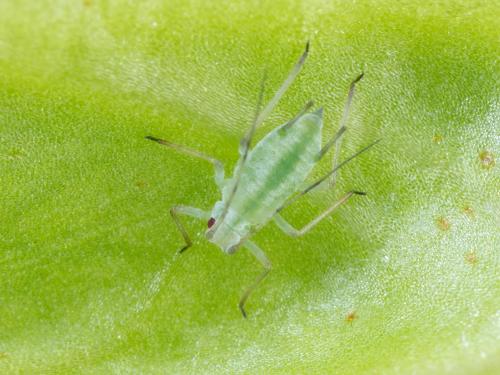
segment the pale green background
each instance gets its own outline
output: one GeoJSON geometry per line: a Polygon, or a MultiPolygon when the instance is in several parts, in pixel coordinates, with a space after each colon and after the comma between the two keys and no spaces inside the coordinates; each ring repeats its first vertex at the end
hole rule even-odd
{"type": "MultiPolygon", "coordinates": [[[[499,1],[278,1],[270,2],[138,1],[1,1],[0,6],[0,373],[186,373],[491,374],[500,371],[499,198],[498,164],[486,169],[478,156],[484,150],[500,155],[499,1]],[[340,116],[350,80],[364,70],[344,145],[343,158],[381,136],[384,141],[342,170],[338,191],[314,193],[286,211],[287,219],[303,225],[344,191],[355,188],[369,192],[368,197],[353,199],[304,238],[290,239],[271,224],[255,237],[274,264],[274,271],[248,302],[249,319],[243,320],[236,304],[243,289],[261,271],[257,262],[244,251],[230,257],[202,240],[181,257],[174,254],[183,242],[167,214],[173,203],[189,204],[208,209],[218,198],[210,165],[162,148],[142,138],[149,133],[201,150],[225,161],[227,174],[236,160],[238,141],[252,117],[263,70],[268,71],[268,100],[310,38],[311,55],[301,75],[271,117],[258,132],[258,138],[295,114],[309,98],[325,108],[325,136],[333,135],[340,116]],[[345,317],[353,311],[357,318],[349,324],[345,317]],[[466,261],[471,250],[476,262],[466,261]]],[[[203,232],[206,224],[187,220],[192,234],[203,232]]],[[[316,177],[329,168],[326,161],[315,172],[316,177]]]]}

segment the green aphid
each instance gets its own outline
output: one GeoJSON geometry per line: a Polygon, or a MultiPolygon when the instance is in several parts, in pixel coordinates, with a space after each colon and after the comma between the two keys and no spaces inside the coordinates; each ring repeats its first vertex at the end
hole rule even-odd
{"type": "Polygon", "coordinates": [[[355,85],[364,75],[358,76],[351,84],[340,127],[335,136],[322,147],[321,142],[322,138],[323,112],[322,108],[311,113],[307,111],[314,105],[310,100],[295,118],[273,130],[266,136],[250,151],[250,147],[256,128],[267,118],[300,71],[308,55],[309,43],[307,43],[305,50],[284,82],[271,100],[264,109],[260,110],[264,88],[264,79],[261,86],[255,119],[240,143],[239,150],[240,156],[231,178],[224,179],[224,165],[218,160],[192,149],[150,136],[146,138],[185,153],[211,162],[215,169],[215,181],[223,196],[214,206],[211,212],[192,207],[178,205],[171,208],[171,215],[185,241],[185,246],[181,248],[181,253],[193,245],[190,237],[180,220],[179,215],[187,215],[207,221],[208,229],[204,235],[209,241],[217,245],[227,254],[232,254],[241,247],[248,249],[263,266],[264,270],[255,281],[243,294],[239,302],[239,308],[245,318],[244,305],[249,296],[267,275],[271,269],[271,264],[262,249],[250,240],[251,236],[272,219],[289,236],[300,236],[306,233],[353,195],[365,195],[362,191],[350,191],[301,229],[296,229],[279,214],[281,210],[305,194],[316,188],[329,178],[331,188],[335,184],[336,174],[339,168],[374,145],[377,141],[367,146],[342,162],[338,163],[341,136],[345,132],[348,115],[355,89],[355,85]],[[333,168],[321,178],[302,190],[305,181],[313,168],[335,144],[333,168]]]}

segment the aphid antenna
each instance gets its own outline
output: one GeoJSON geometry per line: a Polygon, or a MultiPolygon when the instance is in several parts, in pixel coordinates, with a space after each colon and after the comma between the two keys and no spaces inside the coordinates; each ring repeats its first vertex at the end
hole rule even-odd
{"type": "Polygon", "coordinates": [[[299,59],[290,72],[288,76],[283,83],[274,96],[264,109],[260,114],[256,120],[256,127],[260,125],[269,115],[275,107],[285,92],[293,82],[300,71],[308,55],[309,51],[310,42],[307,41],[305,49],[303,53],[299,59]]]}
{"type": "Polygon", "coordinates": [[[211,238],[219,226],[224,220],[229,210],[230,205],[237,191],[241,177],[241,173],[248,156],[251,142],[258,124],[260,108],[262,104],[265,86],[265,82],[268,74],[264,73],[261,83],[254,121],[248,131],[240,142],[240,146],[239,148],[241,156],[238,162],[238,165],[235,171],[234,181],[232,190],[220,216],[216,222],[206,234],[206,238],[211,238]]]}
{"type": "Polygon", "coordinates": [[[267,118],[296,77],[300,71],[308,55],[310,42],[309,44],[309,40],[306,44],[305,50],[283,83],[274,96],[264,109],[259,113],[260,108],[263,100],[263,95],[266,75],[264,75],[261,85],[256,113],[257,114],[249,130],[240,143],[240,153],[241,155],[235,173],[233,187],[229,196],[217,221],[206,234],[207,239],[212,238],[214,233],[224,220],[229,210],[230,206],[239,186],[242,171],[248,155],[250,145],[256,128],[267,118]]]}

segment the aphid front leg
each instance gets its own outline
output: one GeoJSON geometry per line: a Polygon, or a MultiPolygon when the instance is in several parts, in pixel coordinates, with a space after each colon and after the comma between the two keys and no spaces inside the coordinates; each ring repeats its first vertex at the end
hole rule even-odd
{"type": "Polygon", "coordinates": [[[354,195],[366,195],[366,192],[351,191],[346,194],[340,199],[327,209],[307,224],[301,229],[297,229],[289,223],[277,212],[273,218],[278,227],[282,230],[287,234],[293,237],[297,237],[303,235],[309,231],[315,226],[322,220],[333,212],[337,208],[347,201],[350,198],[354,195]]]}
{"type": "Polygon", "coordinates": [[[270,271],[272,267],[271,263],[263,251],[263,250],[250,240],[246,240],[243,244],[257,259],[263,266],[264,270],[256,279],[253,284],[248,287],[242,296],[239,302],[239,307],[242,314],[245,319],[247,316],[244,306],[247,300],[250,295],[257,287],[263,279],[267,276],[270,271]]]}
{"type": "Polygon", "coordinates": [[[197,208],[193,207],[179,205],[171,208],[170,213],[179,231],[183,237],[185,242],[185,246],[180,249],[179,252],[180,254],[192,246],[192,242],[184,226],[180,220],[179,215],[181,214],[194,217],[199,219],[206,220],[210,219],[210,213],[197,208]]]}
{"type": "Polygon", "coordinates": [[[204,154],[196,150],[194,150],[185,146],[179,145],[166,140],[161,139],[151,136],[146,136],[145,138],[156,142],[164,146],[172,148],[182,153],[189,155],[208,161],[213,164],[215,171],[215,181],[218,187],[222,190],[224,182],[224,167],[223,163],[216,159],[210,156],[204,154]]]}

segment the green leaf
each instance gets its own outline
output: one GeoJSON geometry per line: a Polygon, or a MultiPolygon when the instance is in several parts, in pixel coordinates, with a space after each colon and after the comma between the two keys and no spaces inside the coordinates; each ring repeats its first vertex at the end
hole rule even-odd
{"type": "MultiPolygon", "coordinates": [[[[0,373],[189,373],[488,374],[500,371],[499,258],[500,175],[495,160],[500,153],[499,5],[494,2],[324,1],[224,2],[182,1],[3,1],[0,5],[0,311],[0,373]],[[175,252],[183,244],[167,210],[176,203],[209,209],[219,197],[208,163],[181,155],[144,140],[149,134],[197,149],[224,161],[228,175],[237,159],[238,142],[253,117],[262,73],[267,71],[267,101],[284,78],[309,39],[312,51],[302,73],[267,122],[257,131],[257,138],[294,116],[310,98],[325,109],[325,139],[335,134],[351,79],[363,71],[343,145],[343,159],[379,137],[383,141],[341,170],[338,189],[310,194],[284,213],[297,227],[306,223],[350,188],[369,192],[367,197],[354,198],[302,238],[288,238],[271,223],[253,238],[273,261],[274,270],[247,303],[248,319],[244,321],[236,305],[242,291],[262,270],[245,250],[228,257],[200,236],[192,249],[179,257],[175,252]]],[[[202,234],[207,224],[186,219],[190,234],[202,234]]],[[[329,161],[320,163],[313,178],[329,170],[329,161]]]]}

